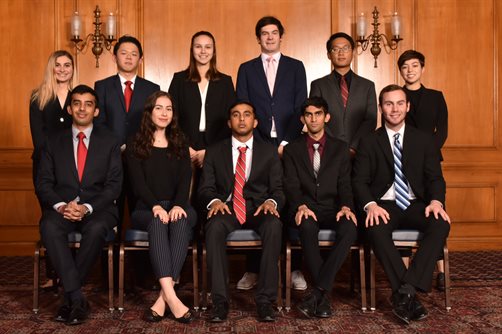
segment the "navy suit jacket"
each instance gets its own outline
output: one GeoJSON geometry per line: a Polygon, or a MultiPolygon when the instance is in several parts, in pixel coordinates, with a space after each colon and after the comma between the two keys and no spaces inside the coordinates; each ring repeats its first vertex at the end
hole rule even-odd
{"type": "Polygon", "coordinates": [[[283,141],[291,141],[297,138],[301,133],[302,125],[300,119],[301,112],[300,108],[307,97],[307,89],[305,68],[302,62],[287,56],[281,55],[278,66],[273,95],[270,94],[262,59],[258,57],[240,65],[238,73],[236,90],[238,99],[251,102],[255,107],[258,121],[258,125],[254,132],[256,136],[264,141],[273,143],[270,134],[272,126],[272,115],[274,118],[277,134],[277,144],[283,141]]]}
{"type": "MultiPolygon", "coordinates": [[[[276,148],[268,143],[261,142],[254,137],[252,159],[250,175],[243,188],[243,196],[246,202],[246,208],[247,214],[252,214],[266,199],[272,199],[276,201],[278,206],[276,210],[280,211],[284,205],[285,201],[282,185],[282,166],[276,148]]],[[[231,138],[227,138],[209,147],[206,152],[198,194],[202,206],[206,207],[212,199],[217,199],[226,202],[233,191],[234,185],[234,175],[232,157],[232,147],[231,138]]]]}
{"type": "Polygon", "coordinates": [[[375,87],[374,82],[359,76],[352,71],[352,75],[348,100],[346,109],[344,108],[339,85],[333,72],[328,75],[312,82],[310,94],[311,97],[316,96],[323,97],[328,104],[329,111],[331,118],[327,125],[330,133],[334,136],[348,143],[351,148],[357,150],[361,137],[371,133],[375,130],[377,122],[377,107],[375,87]]]}
{"type": "MultiPolygon", "coordinates": [[[[431,200],[438,200],[445,206],[445,199],[446,185],[442,174],[440,162],[440,154],[433,140],[432,136],[406,124],[404,135],[402,160],[403,172],[417,198],[428,205],[431,200]]],[[[386,129],[383,125],[372,134],[362,139],[355,159],[353,171],[353,190],[357,201],[361,208],[369,202],[379,200],[392,185],[395,177],[393,155],[386,129]]]]}
{"type": "Polygon", "coordinates": [[[79,181],[75,158],[71,127],[48,137],[47,144],[43,150],[36,186],[36,193],[42,205],[44,210],[54,210],[52,206],[62,201],[67,203],[79,197],[81,203],[87,203],[92,206],[93,212],[106,211],[117,217],[118,213],[115,202],[120,193],[123,180],[120,147],[114,135],[105,128],[94,127],[91,133],[86,162],[81,182],[79,181]]]}
{"type": "Polygon", "coordinates": [[[135,83],[131,102],[129,112],[126,112],[124,95],[118,74],[95,82],[95,90],[98,96],[98,103],[100,112],[94,123],[96,125],[106,125],[118,138],[121,145],[126,143],[127,138],[135,134],[139,129],[146,99],[153,93],[160,90],[160,86],[156,84],[137,76],[135,83]]]}

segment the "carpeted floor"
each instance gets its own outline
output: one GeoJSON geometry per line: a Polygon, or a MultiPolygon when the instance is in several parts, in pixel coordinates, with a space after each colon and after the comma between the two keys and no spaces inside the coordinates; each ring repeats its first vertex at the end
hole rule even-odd
{"type": "MultiPolygon", "coordinates": [[[[157,292],[137,288],[128,292],[125,299],[125,311],[110,313],[107,308],[107,293],[98,290],[99,280],[95,274],[84,290],[91,303],[92,313],[88,322],[81,326],[70,327],[52,321],[53,315],[59,305],[59,296],[49,292],[42,292],[40,296],[40,312],[35,316],[32,311],[32,259],[28,257],[0,257],[0,333],[167,333],[371,333],[502,333],[502,252],[452,252],[451,256],[452,300],[452,311],[446,312],[444,308],[444,295],[436,291],[419,296],[429,312],[429,317],[423,321],[415,322],[408,326],[403,325],[393,316],[388,299],[390,291],[382,271],[377,272],[377,311],[363,313],[360,309],[360,297],[358,293],[351,294],[349,290],[349,269],[346,264],[338,277],[331,300],[336,315],[329,319],[306,320],[293,308],[290,312],[280,311],[276,323],[264,324],[257,321],[253,299],[253,292],[240,292],[235,289],[235,283],[244,270],[240,258],[233,260],[231,280],[232,299],[229,320],[218,325],[206,322],[208,311],[198,312],[198,319],[189,325],[180,325],[170,318],[153,325],[140,320],[143,312],[156,298],[157,292]]],[[[192,305],[192,286],[190,282],[182,283],[178,293],[187,305],[192,305]]],[[[181,280],[186,282],[192,278],[188,267],[181,280]]],[[[294,292],[293,303],[301,299],[303,293],[294,292]]]]}

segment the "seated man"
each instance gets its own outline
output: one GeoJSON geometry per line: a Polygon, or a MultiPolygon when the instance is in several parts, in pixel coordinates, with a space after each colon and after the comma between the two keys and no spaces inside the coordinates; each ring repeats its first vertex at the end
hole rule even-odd
{"type": "Polygon", "coordinates": [[[85,322],[89,312],[89,304],[81,290],[85,278],[103,248],[108,232],[117,224],[118,214],[115,202],[120,193],[122,181],[122,167],[119,144],[114,136],[103,128],[93,127],[93,119],[99,114],[97,95],[89,86],[79,85],[71,93],[71,101],[67,111],[73,118],[72,127],[48,138],[47,144],[40,163],[39,176],[36,186],[36,193],[43,208],[40,224],[41,237],[65,291],[63,304],[58,310],[55,320],[70,325],[75,325],[85,322]],[[68,234],[76,230],[82,234],[81,246],[74,259],[68,244],[68,234]]]}
{"type": "Polygon", "coordinates": [[[390,85],[382,89],[379,98],[379,108],[384,120],[384,125],[362,140],[357,153],[353,171],[353,190],[358,203],[366,212],[365,224],[370,243],[391,284],[393,309],[394,314],[407,324],[412,320],[419,320],[427,317],[427,312],[416,296],[416,291],[429,291],[436,259],[445,242],[450,230],[450,219],[444,209],[446,187],[440,164],[440,154],[432,136],[405,124],[405,118],[410,107],[410,102],[403,88],[396,85],[390,85]],[[391,235],[395,229],[418,229],[425,235],[408,269],[404,265],[399,252],[394,246],[391,235]]]}
{"type": "Polygon", "coordinates": [[[330,317],[332,313],[329,297],[336,274],[342,265],[352,245],[357,238],[356,223],[356,217],[352,211],[353,201],[350,179],[350,153],[348,144],[331,136],[327,135],[324,128],[330,117],[326,101],[320,97],[313,97],[306,100],[302,108],[301,122],[306,125],[307,133],[285,147],[283,156],[284,162],[284,190],[290,204],[291,216],[300,230],[300,236],[305,260],[310,270],[313,281],[313,288],[311,292],[298,307],[300,311],[308,317],[316,316],[323,318],[330,317]],[[326,260],[321,257],[318,241],[319,228],[336,230],[335,244],[326,260]]]}
{"type": "Polygon", "coordinates": [[[262,242],[262,251],[259,280],[255,298],[259,321],[275,321],[272,305],[277,299],[278,274],[278,261],[281,247],[282,225],[278,213],[284,204],[284,195],[282,189],[282,168],[276,148],[254,139],[253,130],[257,124],[254,106],[247,102],[237,102],[230,108],[228,124],[232,132],[232,137],[209,147],[206,152],[199,192],[200,201],[208,210],[208,222],[205,228],[206,238],[208,266],[211,276],[213,309],[210,318],[210,322],[221,322],[226,319],[229,307],[228,284],[228,265],[225,240],[228,234],[237,229],[253,229],[260,235],[262,242]]]}

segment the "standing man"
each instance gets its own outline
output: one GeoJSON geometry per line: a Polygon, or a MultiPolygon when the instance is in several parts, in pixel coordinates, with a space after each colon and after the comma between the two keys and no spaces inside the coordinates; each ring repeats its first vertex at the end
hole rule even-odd
{"type": "Polygon", "coordinates": [[[277,300],[278,273],[278,261],[281,247],[282,225],[278,215],[285,202],[282,186],[282,166],[276,150],[273,146],[256,140],[252,133],[258,124],[253,106],[248,102],[237,102],[230,108],[228,124],[232,132],[232,137],[209,147],[206,152],[199,192],[201,203],[208,211],[208,222],[205,228],[207,250],[208,268],[211,274],[211,288],[213,307],[210,317],[210,322],[223,322],[227,317],[229,308],[228,275],[228,262],[226,254],[226,236],[236,229],[253,229],[260,235],[262,242],[262,254],[260,264],[260,274],[255,299],[257,306],[258,320],[267,322],[276,321],[272,305],[277,300]]]}
{"type": "Polygon", "coordinates": [[[341,31],[332,35],[326,43],[327,56],[331,61],[333,68],[332,73],[311,83],[310,96],[319,96],[324,98],[328,104],[331,120],[328,124],[328,130],[335,137],[348,143],[352,156],[356,153],[360,139],[365,135],[374,131],[377,123],[377,108],[375,86],[373,82],[355,74],[350,67],[355,49],[355,43],[351,36],[341,31]]]}
{"type": "Polygon", "coordinates": [[[122,168],[119,143],[107,129],[93,127],[93,119],[99,115],[97,94],[90,87],[81,85],[73,88],[67,112],[72,116],[73,122],[72,127],[49,137],[41,162],[35,190],[43,209],[40,224],[40,231],[43,243],[46,247],[58,276],[61,280],[65,292],[63,304],[58,311],[54,320],[71,325],[76,325],[84,322],[89,314],[89,304],[81,289],[84,280],[103,248],[108,232],[117,225],[118,215],[115,200],[119,197],[122,181],[122,168]],[[68,244],[68,233],[78,230],[82,235],[81,245],[74,259],[68,244]]]}
{"type": "Polygon", "coordinates": [[[307,133],[286,147],[284,151],[284,187],[286,196],[290,204],[290,215],[300,230],[300,237],[304,256],[311,273],[314,286],[311,292],[298,307],[300,311],[308,317],[316,316],[323,318],[330,317],[332,313],[331,304],[329,298],[336,275],[346,258],[352,245],[357,237],[356,218],[353,212],[353,201],[350,177],[350,156],[347,143],[327,135],[324,129],[330,118],[327,104],[322,97],[314,97],[308,99],[302,107],[303,113],[300,120],[307,126],[307,133]],[[336,230],[335,244],[325,261],[321,256],[318,240],[319,228],[336,230]]]}
{"type": "MultiPolygon", "coordinates": [[[[278,148],[279,156],[282,157],[283,148],[301,134],[300,109],[307,96],[307,88],[305,68],[303,62],[281,54],[280,49],[284,28],[282,24],[277,18],[270,16],[260,18],[255,27],[255,34],[261,49],[261,55],[244,63],[239,67],[236,88],[237,99],[251,102],[256,108],[256,117],[258,121],[258,125],[255,131],[255,136],[259,139],[272,144],[278,148]]],[[[251,255],[247,262],[247,272],[238,284],[238,289],[250,289],[256,284],[258,267],[258,260],[251,255]]],[[[294,282],[293,286],[303,290],[308,287],[300,271],[293,272],[294,282]]]]}
{"type": "Polygon", "coordinates": [[[419,320],[427,317],[427,312],[416,296],[416,291],[430,291],[436,259],[445,242],[450,230],[450,219],[444,209],[446,185],[441,171],[440,154],[432,136],[404,123],[410,107],[408,98],[403,88],[397,85],[388,85],[379,94],[379,107],[384,120],[384,125],[362,140],[355,161],[353,172],[353,189],[359,204],[366,213],[365,225],[371,246],[384,269],[391,284],[393,311],[396,316],[407,324],[413,320],[419,320]],[[392,232],[397,229],[418,229],[425,235],[408,269],[405,265],[392,240],[392,232]]]}

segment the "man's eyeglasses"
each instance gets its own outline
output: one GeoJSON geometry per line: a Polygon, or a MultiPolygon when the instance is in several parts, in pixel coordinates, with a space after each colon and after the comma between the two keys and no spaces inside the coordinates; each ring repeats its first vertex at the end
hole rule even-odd
{"type": "Polygon", "coordinates": [[[342,48],[335,47],[330,50],[331,53],[335,53],[335,54],[340,52],[345,53],[349,52],[352,48],[349,46],[345,46],[342,48]]]}

